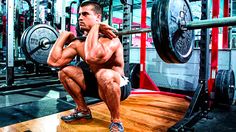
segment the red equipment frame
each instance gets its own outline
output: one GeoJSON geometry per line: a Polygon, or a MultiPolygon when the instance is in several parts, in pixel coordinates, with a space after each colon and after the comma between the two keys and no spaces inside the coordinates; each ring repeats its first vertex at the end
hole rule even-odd
{"type": "MultiPolygon", "coordinates": [[[[130,93],[133,94],[159,94],[166,95],[183,98],[188,99],[189,99],[188,96],[180,94],[178,94],[167,92],[163,92],[157,87],[155,83],[150,77],[147,73],[146,70],[146,62],[145,64],[146,58],[146,33],[141,33],[141,40],[140,57],[140,88],[147,89],[147,91],[143,90],[145,91],[134,90],[130,93]]],[[[146,0],[142,0],[141,9],[141,28],[145,28],[147,27],[146,22],[146,14],[147,4],[146,0]]]]}

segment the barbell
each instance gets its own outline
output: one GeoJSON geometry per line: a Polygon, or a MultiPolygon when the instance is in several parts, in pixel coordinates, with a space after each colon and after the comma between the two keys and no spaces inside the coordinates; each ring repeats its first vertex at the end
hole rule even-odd
{"type": "MultiPolygon", "coordinates": [[[[141,33],[152,32],[152,35],[155,48],[162,60],[168,63],[186,63],[190,58],[193,50],[194,40],[194,29],[210,28],[214,27],[229,26],[236,25],[236,17],[219,18],[208,20],[203,20],[193,21],[192,16],[191,10],[189,4],[187,0],[154,0],[151,13],[151,28],[145,28],[133,30],[121,31],[115,34],[120,35],[125,35],[141,33]]],[[[52,46],[58,37],[58,33],[55,29],[50,26],[43,24],[37,24],[39,25],[34,25],[26,29],[22,35],[21,39],[21,43],[23,51],[26,57],[33,61],[38,63],[47,64],[47,58],[52,46]]]]}

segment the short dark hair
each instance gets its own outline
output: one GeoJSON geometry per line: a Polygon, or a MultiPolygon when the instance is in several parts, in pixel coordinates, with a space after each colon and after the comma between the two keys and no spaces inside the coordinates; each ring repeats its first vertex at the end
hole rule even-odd
{"type": "Polygon", "coordinates": [[[97,14],[102,14],[102,7],[101,6],[97,1],[93,0],[84,0],[80,5],[80,7],[89,6],[87,5],[91,5],[95,8],[91,9],[97,14]]]}

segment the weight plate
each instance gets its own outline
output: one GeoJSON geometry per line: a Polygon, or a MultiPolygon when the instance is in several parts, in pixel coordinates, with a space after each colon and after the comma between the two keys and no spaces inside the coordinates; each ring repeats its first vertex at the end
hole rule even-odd
{"type": "Polygon", "coordinates": [[[44,24],[39,24],[30,27],[24,32],[21,39],[22,47],[24,53],[31,61],[42,64],[47,64],[47,59],[50,51],[52,47],[52,44],[47,44],[49,45],[44,46],[41,44],[43,41],[52,42],[50,41],[55,41],[58,37],[58,32],[52,27],[48,25],[44,24]]]}
{"type": "Polygon", "coordinates": [[[215,81],[215,92],[216,94],[215,98],[217,103],[219,104],[232,105],[234,97],[235,89],[235,79],[233,70],[219,70],[217,73],[215,81]]]}
{"type": "Polygon", "coordinates": [[[192,21],[192,15],[189,4],[186,0],[177,0],[179,1],[171,0],[157,0],[153,3],[152,14],[152,22],[151,26],[153,39],[155,47],[158,53],[163,60],[164,61],[168,63],[183,63],[187,62],[190,58],[192,53],[194,42],[194,31],[192,30],[187,30],[185,31],[181,30],[180,26],[180,22],[181,22],[185,21],[186,23],[190,21],[192,21]]]}

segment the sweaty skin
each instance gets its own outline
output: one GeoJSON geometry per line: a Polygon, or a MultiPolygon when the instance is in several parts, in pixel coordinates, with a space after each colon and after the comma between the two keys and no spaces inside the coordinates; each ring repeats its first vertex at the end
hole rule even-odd
{"type": "Polygon", "coordinates": [[[113,28],[106,24],[100,22],[101,18],[101,15],[94,12],[91,5],[87,5],[79,8],[79,20],[80,28],[85,31],[85,35],[87,35],[85,42],[78,40],[73,41],[69,45],[65,47],[64,44],[71,41],[75,36],[70,32],[65,31],[61,33],[59,37],[53,46],[48,58],[48,65],[55,67],[60,67],[59,78],[61,82],[67,91],[72,97],[77,105],[77,109],[83,111],[89,110],[80,91],[82,90],[86,90],[86,87],[83,73],[80,67],[72,66],[67,65],[74,59],[74,57],[78,55],[87,63],[97,79],[98,85],[98,91],[101,98],[106,104],[110,112],[112,121],[120,121],[120,111],[119,113],[120,105],[120,76],[124,74],[124,68],[123,47],[120,41],[114,33],[112,32],[113,28]],[[107,37],[99,37],[99,34],[103,34],[107,37]]]}

